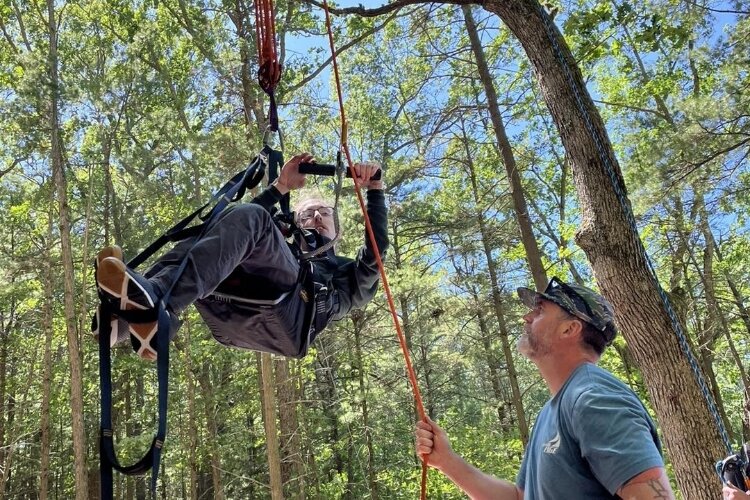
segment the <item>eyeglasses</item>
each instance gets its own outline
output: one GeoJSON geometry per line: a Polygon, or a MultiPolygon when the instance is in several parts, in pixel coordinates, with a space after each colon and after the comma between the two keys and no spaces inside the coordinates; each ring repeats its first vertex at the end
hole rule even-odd
{"type": "Polygon", "coordinates": [[[309,209],[298,212],[299,221],[304,222],[311,219],[315,217],[315,212],[319,213],[323,217],[329,217],[333,215],[334,211],[333,207],[321,207],[313,209],[309,209]]]}

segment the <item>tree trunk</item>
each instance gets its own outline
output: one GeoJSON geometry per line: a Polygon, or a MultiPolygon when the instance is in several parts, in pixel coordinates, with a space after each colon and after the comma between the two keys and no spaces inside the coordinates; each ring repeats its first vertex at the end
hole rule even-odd
{"type": "MultiPolygon", "coordinates": [[[[749,336],[750,334],[750,315],[745,305],[745,299],[735,282],[731,277],[729,270],[725,268],[723,272],[728,285],[731,291],[742,320],[749,336]]],[[[721,251],[713,236],[713,234],[709,232],[712,246],[713,244],[718,263],[719,262],[723,262],[723,258],[721,251]]]]}
{"type": "Polygon", "coordinates": [[[211,473],[213,492],[212,498],[216,500],[224,500],[225,496],[224,493],[222,471],[218,443],[218,427],[216,419],[217,410],[217,406],[211,385],[209,373],[210,368],[206,362],[201,368],[201,372],[198,379],[204,396],[206,420],[211,463],[211,473]]]}
{"type": "MultiPolygon", "coordinates": [[[[343,459],[338,445],[340,438],[339,421],[338,417],[341,413],[339,405],[339,397],[336,386],[337,374],[337,367],[335,358],[329,354],[330,350],[331,334],[318,337],[316,341],[318,352],[318,362],[319,366],[315,371],[317,389],[320,393],[319,398],[321,402],[323,414],[328,422],[328,442],[331,443],[333,466],[326,468],[326,479],[330,481],[334,478],[334,472],[339,474],[343,472],[343,459]]],[[[310,470],[318,470],[312,466],[310,470]]]]}
{"type": "MultiPolygon", "coordinates": [[[[477,211],[474,215],[480,232],[490,280],[490,284],[495,315],[498,323],[499,336],[506,363],[509,382],[511,387],[513,403],[519,429],[519,436],[524,446],[528,443],[529,435],[529,429],[523,405],[522,397],[518,382],[517,372],[512,354],[509,332],[507,326],[501,292],[498,285],[499,281],[490,243],[491,234],[487,228],[483,210],[480,209],[479,188],[473,161],[467,140],[464,140],[467,165],[477,211]]],[[[546,286],[546,275],[545,283],[541,290],[546,286]]],[[[537,282],[536,287],[540,288],[537,282]]]]}
{"type": "Polygon", "coordinates": [[[52,362],[53,318],[53,288],[54,278],[51,260],[53,235],[53,218],[50,212],[48,221],[47,244],[47,257],[44,263],[44,278],[41,282],[47,283],[44,293],[43,316],[43,325],[45,336],[43,366],[43,376],[40,433],[41,431],[39,490],[39,500],[47,500],[49,493],[49,474],[51,433],[50,418],[50,407],[52,375],[53,366],[52,362]]]}
{"type": "Polygon", "coordinates": [[[507,419],[505,409],[505,400],[502,389],[501,378],[498,372],[500,365],[498,358],[492,346],[492,340],[494,336],[488,327],[482,302],[476,293],[472,291],[472,300],[476,309],[478,325],[480,331],[481,341],[487,365],[488,375],[492,388],[498,415],[498,423],[504,434],[514,423],[512,417],[507,419]]]}
{"type": "Polygon", "coordinates": [[[71,396],[72,430],[75,470],[75,487],[77,500],[86,500],[88,493],[88,476],[86,468],[86,453],[83,412],[82,369],[81,355],[76,327],[75,295],[73,259],[70,236],[71,225],[67,194],[67,183],[64,170],[63,149],[59,118],[60,84],[58,74],[58,59],[57,48],[58,44],[57,21],[55,15],[55,1],[47,0],[48,19],[49,51],[48,56],[49,86],[51,93],[49,97],[49,108],[51,152],[51,162],[59,209],[59,219],[64,277],[64,306],[71,374],[71,396]]]}
{"type": "MultiPolygon", "coordinates": [[[[30,388],[34,386],[33,382],[37,379],[37,362],[39,351],[38,343],[27,356],[33,361],[25,367],[29,368],[26,380],[21,380],[19,386],[21,389],[20,401],[17,401],[14,394],[9,397],[8,410],[7,434],[9,442],[2,466],[2,473],[0,479],[0,500],[4,499],[7,486],[11,481],[13,469],[13,459],[18,449],[22,447],[25,433],[21,428],[26,420],[26,412],[30,409],[29,397],[33,391],[27,390],[22,388],[30,388]]],[[[23,476],[18,472],[15,473],[21,477],[17,482],[22,486],[23,480],[23,476]]]]}
{"type": "Polygon", "coordinates": [[[502,157],[505,168],[515,212],[521,235],[527,259],[537,290],[544,290],[549,282],[541,258],[541,254],[533,230],[517,166],[510,142],[507,135],[498,103],[497,94],[472,14],[470,6],[463,5],[462,9],[472,49],[476,60],[479,76],[484,88],[489,112],[498,147],[502,157]]]}
{"type": "Polygon", "coordinates": [[[362,415],[362,424],[364,431],[365,445],[367,450],[366,465],[366,471],[369,490],[369,499],[374,500],[379,499],[376,475],[375,464],[374,448],[369,415],[367,381],[366,383],[364,361],[362,351],[362,337],[365,324],[364,314],[360,311],[352,311],[352,319],[354,327],[355,356],[354,360],[354,364],[357,374],[360,403],[362,415]]]}
{"type": "Polygon", "coordinates": [[[279,421],[281,436],[281,481],[285,488],[287,498],[304,499],[304,492],[301,456],[300,435],[301,430],[299,426],[297,413],[296,382],[290,375],[289,360],[285,358],[275,358],[276,392],[279,409],[279,421]]]}
{"type": "Polygon", "coordinates": [[[715,460],[727,455],[720,436],[687,360],[681,349],[672,323],[663,305],[659,287],[645,258],[645,251],[632,221],[632,208],[624,196],[625,187],[602,121],[586,89],[572,54],[558,30],[553,27],[547,35],[551,21],[536,0],[491,0],[484,4],[487,10],[497,13],[522,44],[533,66],[548,107],[555,121],[570,159],[582,214],[582,222],[575,239],[588,256],[602,292],[614,304],[617,321],[644,376],[671,456],[678,484],[685,498],[710,498],[716,495],[716,480],[713,465],[715,460]],[[623,195],[619,197],[607,170],[607,164],[613,169],[617,187],[623,195]]]}
{"type": "Polygon", "coordinates": [[[189,476],[190,500],[198,500],[198,462],[197,458],[198,446],[198,433],[197,424],[195,386],[190,348],[191,342],[191,321],[186,321],[184,327],[184,343],[185,375],[187,387],[188,407],[188,417],[189,455],[188,460],[189,476]]]}
{"type": "Polygon", "coordinates": [[[274,387],[273,364],[271,355],[267,353],[258,353],[259,358],[258,362],[261,375],[261,389],[264,427],[265,431],[268,464],[270,480],[270,491],[272,500],[283,500],[283,485],[281,477],[281,468],[280,461],[278,432],[276,420],[276,412],[274,396],[274,387]]]}

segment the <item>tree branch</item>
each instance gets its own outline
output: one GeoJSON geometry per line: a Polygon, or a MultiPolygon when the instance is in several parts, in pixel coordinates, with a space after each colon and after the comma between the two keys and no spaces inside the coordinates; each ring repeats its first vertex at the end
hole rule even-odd
{"type": "Polygon", "coordinates": [[[619,107],[633,110],[651,114],[655,115],[671,124],[671,118],[659,111],[647,108],[644,108],[627,104],[610,102],[602,100],[594,100],[595,103],[602,104],[615,107],[619,107]]]}
{"type": "Polygon", "coordinates": [[[715,9],[705,5],[701,5],[694,1],[688,2],[688,3],[700,9],[706,10],[711,12],[720,13],[739,14],[743,15],[750,14],[750,11],[730,10],[715,9]]]}
{"type": "Polygon", "coordinates": [[[24,159],[19,158],[15,159],[14,159],[12,164],[6,169],[2,170],[0,170],[0,178],[12,171],[17,165],[21,163],[24,159]]]}
{"type": "MultiPolygon", "coordinates": [[[[350,41],[338,49],[335,54],[337,56],[358,43],[381,30],[390,22],[397,17],[397,13],[393,13],[380,25],[365,31],[358,37],[350,41]]],[[[286,91],[290,93],[295,91],[304,86],[318,76],[333,60],[333,56],[330,56],[327,60],[320,65],[315,71],[294,85],[289,87],[286,91]]]]}
{"type": "MultiPolygon", "coordinates": [[[[439,0],[435,1],[417,0],[397,0],[380,7],[371,9],[367,9],[361,3],[358,7],[338,8],[328,8],[330,13],[336,15],[357,15],[363,17],[375,17],[389,13],[408,5],[425,4],[431,3],[436,4],[469,5],[479,5],[483,4],[483,0],[439,0]]],[[[316,0],[301,0],[304,2],[322,9],[324,8],[323,3],[316,0]]]]}

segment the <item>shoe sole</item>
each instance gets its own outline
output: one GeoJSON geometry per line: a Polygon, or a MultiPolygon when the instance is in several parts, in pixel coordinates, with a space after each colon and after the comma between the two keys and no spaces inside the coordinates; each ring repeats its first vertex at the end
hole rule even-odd
{"type": "Polygon", "coordinates": [[[97,254],[96,261],[97,268],[105,258],[113,257],[120,261],[124,261],[124,255],[122,250],[119,246],[115,245],[111,245],[104,248],[97,254]]]}
{"type": "MultiPolygon", "coordinates": [[[[103,260],[109,257],[113,257],[120,261],[124,261],[124,255],[121,247],[114,245],[106,246],[97,254],[95,262],[95,269],[97,269],[103,260]]],[[[112,317],[111,325],[110,348],[117,344],[120,339],[118,337],[118,316],[113,314],[112,317]]],[[[95,314],[94,324],[97,325],[96,328],[92,328],[94,338],[98,343],[99,337],[98,331],[100,323],[99,310],[95,314]]]]}
{"type": "MultiPolygon", "coordinates": [[[[145,310],[155,307],[148,292],[136,281],[129,276],[126,265],[114,256],[108,256],[101,260],[97,268],[96,276],[99,287],[107,294],[120,300],[119,309],[124,310],[145,310]],[[128,296],[128,289],[131,284],[136,286],[146,300],[148,304],[141,304],[132,300],[128,296]]],[[[156,352],[150,345],[155,336],[158,329],[158,323],[154,321],[146,323],[127,323],[133,348],[143,359],[156,360],[156,352]]]]}

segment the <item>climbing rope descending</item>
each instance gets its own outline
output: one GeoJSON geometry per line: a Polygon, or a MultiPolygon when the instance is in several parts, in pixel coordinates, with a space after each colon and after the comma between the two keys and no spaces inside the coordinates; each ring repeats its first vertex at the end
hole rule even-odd
{"type": "MultiPolygon", "coordinates": [[[[367,212],[365,202],[361,192],[359,182],[354,174],[353,165],[348,145],[348,132],[338,66],[329,10],[327,1],[323,0],[328,35],[338,98],[341,123],[341,147],[343,151],[355,185],[355,190],[360,207],[363,214],[367,234],[375,256],[384,290],[405,362],[419,416],[422,420],[426,420],[426,415],[415,372],[412,364],[406,339],[401,327],[383,263],[367,212]]],[[[423,457],[422,466],[420,499],[426,500],[427,457],[423,457]]]]}
{"type": "Polygon", "coordinates": [[[276,46],[275,17],[274,13],[273,0],[255,0],[256,43],[259,62],[258,81],[260,86],[270,99],[269,112],[269,129],[278,132],[278,118],[277,107],[274,93],[281,77],[281,66],[279,62],[276,46]]]}
{"type": "MultiPolygon", "coordinates": [[[[587,131],[595,142],[596,148],[631,229],[637,236],[638,232],[634,215],[623,190],[615,170],[605,149],[603,138],[599,135],[581,95],[557,39],[555,26],[549,14],[538,3],[538,10],[544,25],[546,33],[560,65],[564,71],[566,80],[575,97],[576,105],[584,120],[587,131]]],[[[727,452],[732,454],[732,446],[726,429],[713,397],[703,376],[697,361],[689,346],[688,342],[680,323],[666,293],[659,282],[654,266],[640,238],[636,238],[639,252],[643,255],[648,266],[652,280],[656,287],[662,300],[662,304],[669,317],[681,348],[688,361],[715,423],[727,452]]]]}

